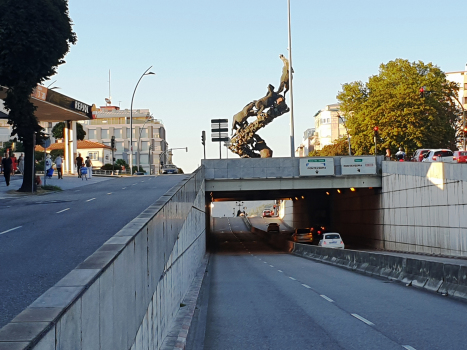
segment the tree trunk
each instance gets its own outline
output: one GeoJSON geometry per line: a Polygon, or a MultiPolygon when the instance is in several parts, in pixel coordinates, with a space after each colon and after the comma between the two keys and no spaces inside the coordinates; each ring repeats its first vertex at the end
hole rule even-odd
{"type": "Polygon", "coordinates": [[[34,150],[35,146],[33,140],[33,135],[23,140],[24,150],[24,165],[23,182],[21,188],[17,191],[22,192],[34,192],[38,189],[35,183],[35,167],[33,164],[34,150]]]}

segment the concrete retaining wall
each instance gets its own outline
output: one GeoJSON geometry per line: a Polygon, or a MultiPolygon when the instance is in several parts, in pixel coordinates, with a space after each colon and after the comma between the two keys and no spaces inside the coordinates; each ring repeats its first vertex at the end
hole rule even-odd
{"type": "Polygon", "coordinates": [[[122,229],[91,256],[45,293],[12,321],[0,330],[0,350],[32,349],[39,350],[71,349],[98,350],[158,349],[167,333],[170,325],[205,253],[205,210],[204,173],[201,167],[186,181],[175,187],[122,229]]]}
{"type": "Polygon", "coordinates": [[[383,162],[383,182],[380,212],[375,224],[382,226],[380,230],[384,238],[384,249],[460,256],[467,256],[467,165],[463,164],[434,162],[436,163],[383,162]]]}
{"type": "Polygon", "coordinates": [[[295,255],[335,265],[368,275],[386,278],[402,282],[406,284],[462,299],[467,300],[467,265],[455,265],[425,260],[400,257],[388,254],[334,249],[294,243],[292,251],[295,255]]]}

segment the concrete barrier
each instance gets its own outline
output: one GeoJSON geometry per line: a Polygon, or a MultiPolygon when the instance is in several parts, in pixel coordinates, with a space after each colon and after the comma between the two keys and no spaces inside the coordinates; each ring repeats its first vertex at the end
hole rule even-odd
{"type": "Polygon", "coordinates": [[[185,181],[173,188],[110,239],[104,245],[34,302],[0,331],[0,350],[34,349],[39,350],[72,349],[97,350],[159,349],[170,325],[205,253],[205,202],[203,169],[200,168],[185,181]]]}
{"type": "Polygon", "coordinates": [[[295,255],[346,268],[360,273],[389,279],[402,282],[412,286],[447,295],[462,299],[467,300],[467,265],[455,265],[420,259],[407,258],[398,256],[394,256],[387,253],[364,252],[360,251],[334,249],[302,244],[292,243],[293,247],[291,251],[295,255]]]}

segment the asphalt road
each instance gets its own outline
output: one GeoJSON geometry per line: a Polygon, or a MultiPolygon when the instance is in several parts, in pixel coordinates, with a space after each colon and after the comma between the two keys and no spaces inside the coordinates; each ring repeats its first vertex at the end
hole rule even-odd
{"type": "MultiPolygon", "coordinates": [[[[467,304],[400,284],[366,276],[333,266],[278,252],[261,242],[257,236],[248,232],[238,218],[220,218],[213,221],[216,233],[212,235],[214,249],[208,267],[209,282],[203,286],[202,295],[206,303],[198,305],[201,314],[205,311],[206,316],[196,322],[204,324],[204,337],[192,337],[203,340],[191,345],[193,349],[360,349],[465,349],[467,342],[467,304]]],[[[198,323],[194,329],[202,329],[198,323]]]]}
{"type": "Polygon", "coordinates": [[[123,227],[174,186],[184,179],[186,175],[154,176],[112,178],[108,180],[49,195],[4,199],[0,203],[0,328],[7,323],[37,298],[83,261],[123,227]]]}

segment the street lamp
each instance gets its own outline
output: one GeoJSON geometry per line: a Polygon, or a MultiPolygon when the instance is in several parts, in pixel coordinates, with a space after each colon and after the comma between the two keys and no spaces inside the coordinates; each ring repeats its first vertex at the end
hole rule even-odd
{"type": "Polygon", "coordinates": [[[133,123],[132,118],[133,106],[133,102],[137,87],[144,76],[148,75],[152,75],[156,74],[152,72],[148,72],[152,67],[151,65],[141,76],[138,81],[135,87],[132,97],[131,101],[130,114],[130,174],[133,175],[133,168],[132,170],[133,164],[133,123]]]}
{"type": "Polygon", "coordinates": [[[290,109],[290,147],[291,157],[293,158],[295,157],[294,136],[294,126],[293,103],[293,96],[292,77],[293,73],[292,64],[291,31],[291,25],[290,4],[290,0],[288,0],[288,42],[289,64],[289,83],[290,105],[289,103],[290,109]]]}

